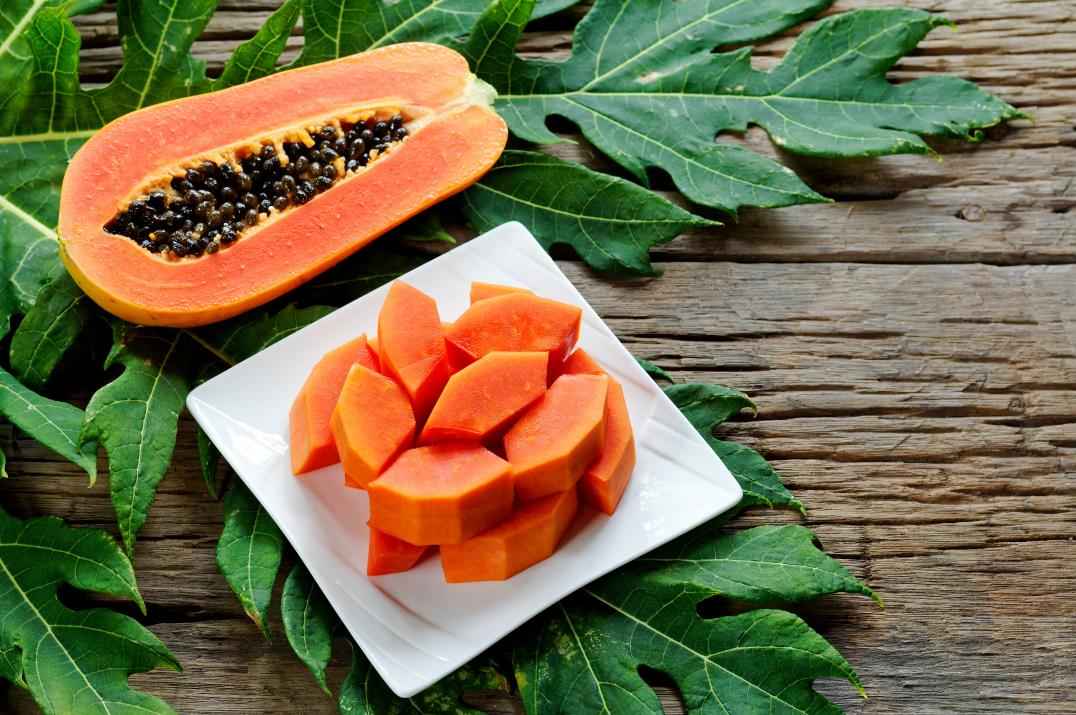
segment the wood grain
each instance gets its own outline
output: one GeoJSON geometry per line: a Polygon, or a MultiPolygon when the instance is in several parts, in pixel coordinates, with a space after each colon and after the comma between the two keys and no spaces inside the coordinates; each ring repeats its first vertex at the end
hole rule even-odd
{"type": "MultiPolygon", "coordinates": [[[[804,523],[816,530],[826,548],[879,591],[888,606],[883,610],[858,597],[832,597],[799,610],[857,666],[871,699],[862,701],[844,684],[824,681],[819,687],[852,713],[1076,713],[1076,575],[1072,563],[1076,524],[1076,212],[1076,4],[1047,1],[916,0],[902,4],[942,12],[959,23],[959,32],[937,31],[892,73],[897,81],[947,71],[981,83],[1035,116],[996,131],[982,144],[935,143],[942,158],[898,157],[837,163],[780,156],[836,203],[774,211],[745,211],[725,229],[680,238],[658,252],[661,279],[619,282],[597,278],[567,255],[559,263],[633,352],[658,362],[679,379],[717,381],[750,391],[762,407],[759,419],[729,424],[722,434],[752,444],[773,461],[810,510],[804,523]]],[[[185,664],[183,674],[155,673],[133,679],[189,713],[329,713],[334,709],[288,650],[277,618],[273,643],[266,643],[241,611],[213,563],[222,510],[203,493],[190,422],[184,421],[173,469],[164,483],[136,551],[139,582],[149,607],[148,623],[185,664]]],[[[91,490],[78,470],[0,425],[0,442],[9,446],[11,479],[0,487],[5,506],[21,516],[49,512],[77,524],[114,529],[105,477],[91,490]]],[[[252,34],[278,2],[226,0],[195,48],[215,72],[239,40],[252,34]]],[[[121,61],[113,13],[106,9],[80,18],[84,81],[106,82],[121,61]]],[[[554,57],[568,53],[575,9],[526,35],[522,48],[530,55],[554,57]]],[[[554,153],[616,171],[584,142],[553,147],[554,153]]],[[[793,41],[793,32],[758,49],[756,66],[772,66],[793,41]]],[[[774,154],[765,136],[756,130],[743,137],[719,137],[774,154]]],[[[496,714],[518,712],[512,700],[480,697],[475,701],[496,714]]],[[[12,712],[32,712],[23,694],[8,689],[0,700],[12,712]]],[[[753,512],[743,524],[795,521],[787,512],[753,512]]],[[[893,4],[884,0],[841,0],[832,11],[893,4]]],[[[670,713],[683,712],[673,690],[657,687],[670,713]]],[[[289,57],[302,44],[298,31],[289,44],[289,57]]]]}

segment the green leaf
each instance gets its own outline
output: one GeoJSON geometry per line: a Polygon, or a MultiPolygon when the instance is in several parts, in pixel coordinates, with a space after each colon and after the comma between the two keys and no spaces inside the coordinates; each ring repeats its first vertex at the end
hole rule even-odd
{"type": "Polygon", "coordinates": [[[80,438],[80,430],[84,417],[83,411],[67,403],[44,398],[20,384],[10,373],[0,369],[0,415],[45,446],[82,468],[89,475],[91,486],[97,476],[96,444],[80,438]]]}
{"type": "Polygon", "coordinates": [[[480,182],[463,194],[463,201],[467,217],[478,231],[485,231],[507,221],[517,220],[527,225],[541,244],[548,249],[557,244],[571,245],[585,261],[597,270],[653,274],[648,252],[653,246],[667,243],[688,228],[714,226],[714,222],[694,216],[655,194],[630,182],[540,153],[510,150],[505,152],[499,162],[480,182]]]}
{"type": "Polygon", "coordinates": [[[656,380],[660,379],[670,382],[675,382],[670,374],[662,368],[651,361],[641,358],[635,357],[636,361],[643,369],[646,373],[656,380]]]}
{"type": "Polygon", "coordinates": [[[679,687],[689,715],[760,713],[831,715],[842,711],[811,688],[817,678],[844,678],[861,690],[857,676],[847,660],[797,616],[781,610],[762,610],[708,620],[698,618],[696,605],[711,594],[687,586],[671,589],[625,584],[625,588],[592,588],[561,603],[516,636],[514,655],[517,681],[527,715],[577,714],[658,715],[663,712],[654,692],[637,671],[643,665],[666,673],[679,687]]]}
{"type": "Polygon", "coordinates": [[[356,646],[352,643],[352,667],[342,686],[338,704],[339,712],[345,715],[483,715],[483,711],[468,707],[461,702],[460,697],[466,692],[484,690],[509,691],[506,679],[491,666],[468,665],[448,676],[434,686],[411,698],[401,699],[388,688],[356,646]]]}
{"type": "Polygon", "coordinates": [[[483,79],[497,86],[508,86],[511,78],[506,75],[511,67],[516,45],[535,8],[536,0],[494,0],[479,18],[466,44],[460,50],[468,58],[473,72],[483,79]]]}
{"type": "Polygon", "coordinates": [[[709,435],[715,427],[745,409],[757,412],[755,404],[746,394],[734,389],[719,385],[688,383],[666,387],[664,391],[698,431],[705,436],[709,435]]]}
{"type": "Polygon", "coordinates": [[[740,507],[756,506],[779,507],[790,507],[802,513],[806,511],[802,503],[786,488],[777,472],[759,453],[750,448],[736,443],[725,441],[706,435],[705,439],[742,487],[744,494],[740,507]]]}
{"type": "Polygon", "coordinates": [[[233,365],[249,357],[331,312],[333,308],[326,306],[313,306],[304,308],[288,305],[276,313],[256,312],[191,333],[200,344],[209,350],[227,365],[233,365]]]}
{"type": "Polygon", "coordinates": [[[288,0],[273,13],[254,37],[239,46],[227,62],[219,78],[212,83],[215,90],[237,85],[272,74],[276,68],[276,64],[285,48],[287,40],[295,26],[302,8],[301,0],[288,0]]]}
{"type": "Polygon", "coordinates": [[[331,655],[333,632],[337,624],[336,615],[303,564],[297,562],[285,581],[281,602],[282,618],[286,637],[294,653],[309,669],[322,690],[327,694],[332,695],[325,678],[331,655]]]}
{"type": "Polygon", "coordinates": [[[49,715],[85,715],[127,712],[172,713],[171,707],[153,696],[130,689],[127,681],[130,674],[147,672],[156,668],[181,669],[175,658],[155,636],[131,618],[103,607],[75,612],[59,601],[58,588],[63,584],[134,601],[145,612],[130,562],[109,535],[96,529],[72,529],[53,517],[18,521],[0,509],[0,654],[0,676],[23,680],[41,709],[49,715]]]}
{"type": "Polygon", "coordinates": [[[723,534],[720,523],[702,527],[640,559],[620,571],[615,578],[633,578],[652,584],[673,587],[685,585],[725,596],[736,601],[759,605],[774,605],[807,601],[825,595],[842,592],[863,594],[878,600],[872,590],[858,580],[842,565],[819,549],[810,530],[798,525],[764,526],[723,534]]]}
{"type": "Polygon", "coordinates": [[[8,474],[6,470],[6,456],[3,450],[0,448],[0,479],[4,479],[8,478],[8,474]]]}
{"type": "Polygon", "coordinates": [[[30,389],[39,389],[46,384],[56,366],[69,348],[74,344],[94,315],[92,303],[66,272],[60,274],[43,289],[14,334],[10,348],[10,362],[13,373],[30,389]]]}
{"type": "Polygon", "coordinates": [[[455,238],[445,229],[440,216],[436,210],[427,210],[396,228],[387,236],[381,239],[382,242],[389,241],[409,241],[419,243],[444,243],[452,245],[456,244],[455,238]]]}
{"type": "Polygon", "coordinates": [[[109,456],[110,490],[122,538],[128,554],[133,553],[137,533],[145,522],[159,483],[167,471],[175,445],[179,417],[189,388],[188,356],[181,332],[134,329],[124,332],[120,329],[106,367],[118,361],[124,368],[120,376],[97,391],[87,406],[81,437],[83,443],[96,442],[103,446],[109,456]]]}
{"type": "Polygon", "coordinates": [[[117,14],[124,50],[124,65],[107,87],[87,91],[80,87],[78,77],[80,38],[67,13],[92,9],[101,4],[92,0],[74,3],[57,0],[12,0],[0,21],[0,286],[0,333],[13,312],[29,311],[42,287],[62,272],[55,230],[61,181],[69,159],[93,132],[114,118],[150,104],[191,94],[208,89],[203,63],[190,57],[189,49],[208,21],[217,0],[129,0],[118,3],[117,14]]]}
{"type": "Polygon", "coordinates": [[[220,454],[207,435],[200,427],[196,427],[196,445],[199,457],[199,464],[207,492],[211,498],[215,500],[219,499],[219,492],[217,476],[220,458],[220,454]]]}
{"type": "MultiPolygon", "coordinates": [[[[303,0],[304,46],[296,65],[315,63],[370,49],[407,41],[443,42],[468,34],[487,4],[487,0],[399,0],[393,3],[382,0],[303,0]]],[[[534,17],[543,17],[575,4],[579,0],[540,0],[534,17]]]]}
{"type": "Polygon", "coordinates": [[[283,537],[278,527],[261,505],[240,480],[233,479],[224,499],[224,527],[217,545],[216,556],[217,564],[247,614],[262,631],[266,638],[270,637],[267,615],[282,556],[283,537]]]}
{"type": "Polygon", "coordinates": [[[1021,115],[1016,110],[968,82],[948,77],[931,77],[897,85],[887,82],[885,73],[945,19],[920,11],[900,9],[854,11],[835,15],[808,29],[772,73],[752,69],[750,48],[714,53],[714,48],[757,41],[786,30],[824,10],[833,0],[699,0],[695,2],[599,0],[575,30],[572,58],[563,62],[512,60],[509,68],[489,76],[501,79],[497,106],[517,137],[540,143],[559,140],[544,124],[552,114],[570,119],[594,145],[644,182],[648,167],[662,168],[691,201],[734,212],[741,206],[781,206],[824,201],[784,166],[738,146],[713,141],[718,132],[743,132],[752,124],[763,127],[777,145],[791,152],[828,157],[872,156],[896,153],[927,153],[929,148],[919,135],[974,137],[977,130],[1021,115]]]}

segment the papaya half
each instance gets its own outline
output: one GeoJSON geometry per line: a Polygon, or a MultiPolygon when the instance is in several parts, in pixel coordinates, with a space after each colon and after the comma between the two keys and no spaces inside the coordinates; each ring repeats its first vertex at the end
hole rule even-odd
{"type": "Polygon", "coordinates": [[[226,319],[281,295],[342,260],[398,224],[473,183],[493,165],[506,145],[507,127],[491,108],[494,91],[472,75],[464,58],[452,49],[425,43],[404,43],[277,74],[232,88],[156,105],[121,117],[97,132],[73,157],[62,185],[58,231],[63,262],[80,287],[104,309],[133,323],[187,327],[226,319]]]}

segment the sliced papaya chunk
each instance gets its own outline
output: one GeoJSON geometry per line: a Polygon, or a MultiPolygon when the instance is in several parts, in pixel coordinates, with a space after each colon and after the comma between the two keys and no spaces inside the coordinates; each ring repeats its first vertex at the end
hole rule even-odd
{"type": "Polygon", "coordinates": [[[447,364],[442,326],[436,302],[430,296],[402,281],[396,281],[391,286],[379,314],[378,325],[379,355],[383,371],[400,382],[411,400],[416,417],[420,420],[424,419],[443,388],[450,374],[447,364]]]}
{"type": "Polygon", "coordinates": [[[454,369],[458,370],[493,351],[543,351],[549,353],[549,375],[553,378],[559,371],[560,365],[574,347],[579,337],[582,311],[576,306],[523,293],[511,293],[473,303],[445,333],[445,343],[449,359],[454,369]]]}
{"type": "Polygon", "coordinates": [[[577,492],[574,488],[523,505],[506,521],[460,544],[441,546],[442,566],[445,580],[450,583],[493,580],[505,580],[553,554],[570,526],[578,508],[577,492]]]}
{"type": "Polygon", "coordinates": [[[534,294],[529,289],[504,285],[475,281],[471,283],[470,294],[470,301],[472,304],[485,299],[513,293],[534,294]]]}
{"type": "Polygon", "coordinates": [[[443,443],[408,450],[380,477],[368,485],[371,526],[415,545],[426,545],[460,543],[504,520],[511,512],[513,500],[511,465],[483,447],[469,443],[443,443]]]}
{"type": "Polygon", "coordinates": [[[427,546],[419,546],[411,544],[371,527],[370,531],[367,564],[367,575],[371,576],[402,572],[410,569],[418,563],[427,550],[427,546]]]}
{"type": "Polygon", "coordinates": [[[349,371],[353,365],[358,364],[376,370],[377,361],[376,356],[369,348],[367,339],[364,335],[329,352],[315,365],[295,399],[289,413],[290,431],[290,450],[293,473],[298,475],[336,463],[340,460],[330,426],[331,416],[349,371]]]}
{"type": "Polygon", "coordinates": [[[563,375],[557,379],[540,400],[527,410],[508,431],[504,438],[505,453],[513,468],[516,494],[521,500],[530,500],[573,488],[588,466],[597,458],[604,444],[605,426],[605,409],[609,380],[605,375],[563,375]]]}
{"type": "Polygon", "coordinates": [[[419,441],[424,444],[457,440],[483,441],[503,428],[507,423],[546,391],[548,353],[542,352],[492,352],[479,359],[451,377],[429,416],[419,441]]]}
{"type": "Polygon", "coordinates": [[[414,439],[416,424],[408,397],[394,380],[361,365],[355,365],[348,374],[331,418],[331,427],[349,485],[364,488],[382,472],[397,456],[411,445],[414,439]]]}
{"type": "MultiPolygon", "coordinates": [[[[583,497],[593,507],[607,514],[614,512],[627,486],[636,462],[635,440],[623,388],[617,381],[610,377],[606,404],[604,445],[599,455],[584,473],[579,487],[583,497]]],[[[564,374],[606,374],[599,364],[581,348],[575,351],[565,363],[564,374]]]]}
{"type": "Polygon", "coordinates": [[[182,327],[219,321],[269,301],[334,265],[400,223],[472,184],[495,163],[507,140],[507,126],[491,107],[495,92],[470,72],[466,58],[449,48],[427,43],[400,43],[332,61],[279,72],[254,82],[151,106],[116,119],[86,141],[69,164],[60,197],[58,234],[60,255],[76,282],[103,308],[133,323],[182,327]]]}

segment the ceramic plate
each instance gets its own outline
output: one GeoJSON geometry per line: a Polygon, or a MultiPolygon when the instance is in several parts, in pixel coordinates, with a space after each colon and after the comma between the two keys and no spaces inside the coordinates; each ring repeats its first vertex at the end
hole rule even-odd
{"type": "Polygon", "coordinates": [[[387,287],[377,289],[215,377],[190,393],[187,406],[221,453],[274,519],[325,594],[351,635],[392,690],[404,698],[415,694],[461,666],[545,608],[602,575],[729,509],[741,499],[741,488],[714,453],[624,347],[525,228],[511,222],[454,249],[402,277],[437,300],[443,320],[453,320],[467,307],[470,281],[479,280],[527,287],[542,296],[578,305],[584,310],[580,343],[624,388],[637,443],[637,468],[615,515],[584,518],[553,557],[504,582],[448,584],[443,581],[439,559],[430,557],[410,572],[370,578],[365,575],[368,507],[366,493],[345,487],[339,464],[296,478],[290,472],[287,411],[309,371],[325,352],[364,332],[373,335],[387,287]]]}

